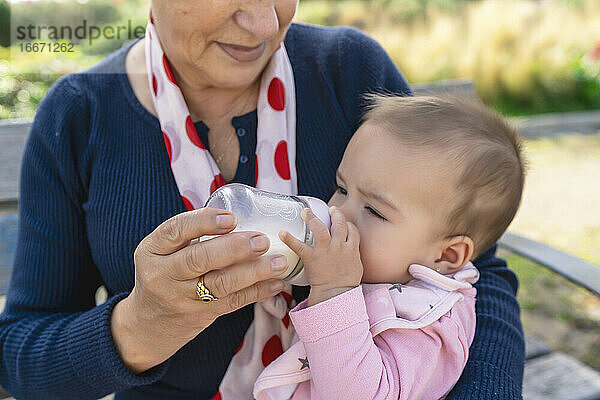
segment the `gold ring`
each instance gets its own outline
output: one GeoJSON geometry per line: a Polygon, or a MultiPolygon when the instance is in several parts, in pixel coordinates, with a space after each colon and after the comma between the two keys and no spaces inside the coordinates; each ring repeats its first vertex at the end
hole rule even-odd
{"type": "Polygon", "coordinates": [[[218,300],[215,296],[212,295],[208,289],[204,284],[204,275],[202,275],[199,279],[196,292],[200,300],[204,302],[209,302],[213,301],[218,300]]]}

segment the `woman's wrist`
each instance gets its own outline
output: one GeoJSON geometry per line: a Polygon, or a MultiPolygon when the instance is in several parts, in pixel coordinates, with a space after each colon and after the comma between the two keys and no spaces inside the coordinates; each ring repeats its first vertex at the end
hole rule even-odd
{"type": "Polygon", "coordinates": [[[166,360],[162,360],[158,354],[154,354],[158,346],[146,346],[145,343],[152,343],[152,339],[143,336],[154,330],[143,327],[143,323],[137,318],[136,313],[131,313],[131,306],[130,297],[127,297],[116,304],[113,310],[111,318],[111,331],[115,345],[126,367],[135,374],[141,373],[157,365],[166,360]]]}

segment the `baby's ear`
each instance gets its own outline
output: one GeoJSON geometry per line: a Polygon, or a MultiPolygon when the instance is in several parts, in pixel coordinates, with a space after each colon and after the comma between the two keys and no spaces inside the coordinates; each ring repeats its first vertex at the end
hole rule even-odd
{"type": "Polygon", "coordinates": [[[474,243],[470,237],[463,235],[453,236],[442,240],[439,254],[439,258],[435,260],[434,269],[438,270],[442,274],[448,274],[456,272],[462,268],[470,259],[474,250],[474,243]]]}

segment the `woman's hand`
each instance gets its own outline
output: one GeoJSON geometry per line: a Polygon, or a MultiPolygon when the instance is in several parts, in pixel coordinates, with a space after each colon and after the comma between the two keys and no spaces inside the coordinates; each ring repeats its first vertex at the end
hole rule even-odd
{"type": "Polygon", "coordinates": [[[363,269],[359,252],[359,232],[355,225],[347,221],[341,211],[332,206],[330,210],[331,220],[331,233],[327,228],[308,208],[303,209],[301,216],[313,234],[314,243],[312,247],[297,239],[287,231],[281,231],[279,235],[281,240],[295,252],[303,261],[305,272],[311,288],[308,300],[308,307],[319,303],[358,286],[362,280],[363,269]]]}
{"type": "Polygon", "coordinates": [[[272,278],[281,274],[287,267],[286,257],[259,257],[269,249],[269,239],[259,232],[235,232],[201,242],[193,240],[205,235],[222,235],[230,232],[236,225],[235,217],[226,211],[212,208],[204,208],[177,215],[164,222],[140,242],[134,253],[135,273],[135,285],[129,296],[118,303],[114,308],[111,321],[112,334],[117,348],[125,364],[135,373],[142,372],[166,360],[223,314],[229,313],[246,305],[275,295],[283,289],[283,281],[272,278]],[[218,300],[207,303],[201,302],[195,291],[200,275],[204,275],[204,284],[218,300]]]}

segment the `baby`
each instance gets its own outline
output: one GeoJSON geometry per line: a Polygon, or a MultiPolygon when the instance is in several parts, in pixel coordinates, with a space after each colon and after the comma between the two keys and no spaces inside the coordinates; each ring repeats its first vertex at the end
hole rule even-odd
{"type": "Polygon", "coordinates": [[[519,206],[524,180],[524,166],[518,134],[501,117],[478,102],[455,98],[419,97],[399,97],[371,95],[371,105],[361,126],[350,141],[337,172],[337,190],[329,202],[332,224],[330,230],[306,208],[302,216],[314,235],[314,244],[309,246],[283,231],[279,238],[301,257],[311,288],[307,299],[294,307],[294,302],[287,291],[255,306],[255,319],[222,382],[218,396],[223,399],[356,399],[438,399],[447,395],[461,375],[475,331],[475,289],[471,286],[478,278],[478,272],[470,261],[492,246],[508,227],[519,206]]]}

